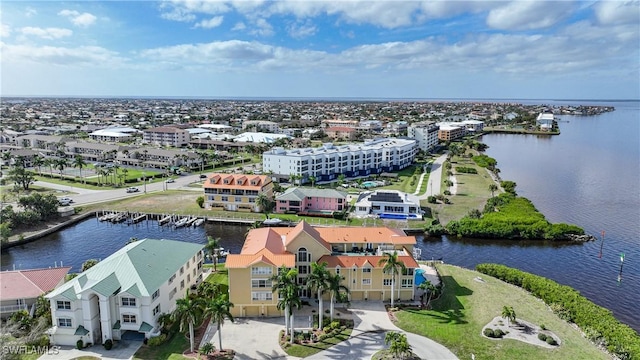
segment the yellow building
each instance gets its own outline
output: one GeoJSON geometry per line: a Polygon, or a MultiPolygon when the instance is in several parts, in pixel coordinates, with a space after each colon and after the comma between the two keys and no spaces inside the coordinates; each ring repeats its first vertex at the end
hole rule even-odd
{"type": "Polygon", "coordinates": [[[269,199],[273,199],[273,185],[271,177],[264,175],[224,174],[218,173],[208,175],[203,185],[205,197],[205,208],[219,210],[255,212],[260,212],[262,209],[257,205],[256,200],[259,194],[264,193],[269,199]]]}
{"type": "MultiPolygon", "coordinates": [[[[303,286],[299,295],[304,298],[314,296],[311,292],[305,288],[306,279],[310,272],[312,262],[327,263],[327,268],[332,274],[339,273],[344,277],[343,284],[350,289],[350,300],[390,300],[392,291],[391,286],[391,275],[383,272],[379,263],[385,252],[397,251],[398,257],[408,270],[396,279],[394,293],[397,299],[410,300],[414,298],[414,269],[419,266],[411,254],[416,242],[415,236],[408,236],[401,230],[382,227],[369,228],[355,227],[313,227],[302,220],[295,228],[263,228],[251,230],[248,234],[240,254],[231,254],[227,256],[226,265],[229,275],[230,300],[235,306],[232,310],[233,316],[280,316],[284,313],[277,309],[277,295],[272,292],[271,276],[277,273],[279,267],[296,268],[298,272],[298,283],[303,286]]],[[[325,294],[325,299],[329,299],[329,294],[325,294]]]]}

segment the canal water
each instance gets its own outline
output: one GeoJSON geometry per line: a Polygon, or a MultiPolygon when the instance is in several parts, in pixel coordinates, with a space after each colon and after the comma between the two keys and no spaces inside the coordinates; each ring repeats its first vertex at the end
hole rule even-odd
{"type": "MultiPolygon", "coordinates": [[[[501,263],[556,280],[577,289],[592,301],[611,310],[617,318],[640,331],[640,156],[640,106],[638,102],[603,104],[614,105],[617,111],[591,117],[563,116],[560,124],[561,136],[484,135],[483,141],[490,146],[486,154],[497,159],[502,178],[515,181],[518,193],[532,200],[536,207],[551,221],[577,224],[599,239],[605,230],[605,241],[577,244],[554,243],[538,241],[503,241],[448,238],[417,238],[424,259],[441,258],[446,262],[470,268],[483,261],[501,263]],[[625,254],[622,281],[618,282],[621,252],[625,254]],[[602,244],[603,257],[598,256],[602,244]]],[[[204,244],[208,235],[221,238],[221,245],[234,254],[240,251],[248,228],[243,226],[210,224],[197,228],[170,229],[150,220],[134,225],[100,223],[97,219],[88,219],[76,225],[32,243],[8,249],[1,254],[1,269],[46,267],[63,264],[73,267],[72,271],[78,271],[85,260],[92,258],[103,259],[121,247],[132,237],[173,239],[204,244]]]]}

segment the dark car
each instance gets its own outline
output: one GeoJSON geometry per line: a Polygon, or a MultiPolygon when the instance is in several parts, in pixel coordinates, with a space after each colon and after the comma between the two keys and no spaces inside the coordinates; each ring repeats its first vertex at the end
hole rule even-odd
{"type": "Polygon", "coordinates": [[[206,179],[207,177],[207,175],[205,174],[200,174],[200,179],[206,179]]]}

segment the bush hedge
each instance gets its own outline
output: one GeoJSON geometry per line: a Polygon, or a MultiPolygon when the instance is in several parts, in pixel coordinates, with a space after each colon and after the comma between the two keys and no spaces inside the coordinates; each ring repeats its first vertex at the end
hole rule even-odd
{"type": "Polygon", "coordinates": [[[477,170],[475,168],[471,167],[457,167],[455,168],[456,172],[460,173],[477,174],[477,170]]]}
{"type": "Polygon", "coordinates": [[[147,344],[152,347],[157,346],[165,342],[167,336],[166,334],[162,334],[160,335],[155,337],[149,338],[147,344]]]}
{"type": "Polygon", "coordinates": [[[614,318],[611,311],[606,309],[591,302],[574,289],[568,286],[562,285],[549,279],[499,264],[480,264],[476,266],[476,270],[482,273],[499,279],[514,285],[521,287],[542,300],[556,312],[561,311],[567,321],[573,322],[582,329],[588,329],[591,333],[590,338],[598,338],[606,348],[620,359],[640,359],[640,335],[627,325],[620,322],[614,318]]]}
{"type": "Polygon", "coordinates": [[[547,336],[543,333],[538,333],[538,336],[537,336],[539,340],[544,341],[546,342],[547,338],[547,336]]]}

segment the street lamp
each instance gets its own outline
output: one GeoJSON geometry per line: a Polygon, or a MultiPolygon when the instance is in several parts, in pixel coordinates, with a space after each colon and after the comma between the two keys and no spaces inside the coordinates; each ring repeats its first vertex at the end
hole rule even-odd
{"type": "Polygon", "coordinates": [[[143,177],[144,191],[145,195],[147,191],[146,190],[146,175],[144,171],[142,173],[143,177]]]}

